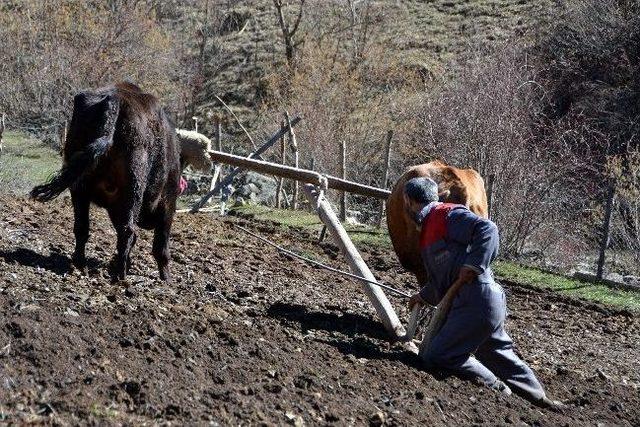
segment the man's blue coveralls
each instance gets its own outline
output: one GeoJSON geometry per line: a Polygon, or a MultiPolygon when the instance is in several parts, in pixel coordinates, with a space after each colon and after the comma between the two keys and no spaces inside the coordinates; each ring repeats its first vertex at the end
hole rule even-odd
{"type": "Polygon", "coordinates": [[[497,255],[499,240],[497,226],[492,222],[478,216],[463,206],[432,202],[419,212],[417,220],[422,226],[421,251],[423,260],[430,279],[429,285],[421,289],[420,294],[425,301],[440,301],[450,286],[457,280],[461,266],[469,267],[478,274],[477,279],[463,286],[454,300],[447,318],[442,328],[435,337],[423,357],[430,367],[444,368],[464,378],[479,380],[489,386],[496,384],[497,377],[507,384],[514,392],[532,401],[538,401],[545,396],[544,390],[532,371],[514,352],[512,341],[504,327],[506,304],[504,291],[494,280],[490,265],[497,255]]]}

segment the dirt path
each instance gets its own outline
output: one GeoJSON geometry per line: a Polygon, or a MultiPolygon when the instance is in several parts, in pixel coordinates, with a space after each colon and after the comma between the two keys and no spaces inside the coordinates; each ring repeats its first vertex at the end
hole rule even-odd
{"type": "MultiPolygon", "coordinates": [[[[220,219],[207,214],[177,216],[172,240],[174,284],[159,283],[150,252],[150,233],[142,231],[134,257],[134,274],[126,284],[111,285],[105,268],[115,247],[115,236],[105,215],[96,208],[92,213],[92,232],[88,248],[91,268],[87,277],[70,271],[68,256],[73,249],[72,213],[68,199],[45,206],[19,199],[0,198],[0,422],[109,423],[154,424],[172,420],[178,424],[213,421],[222,425],[253,424],[408,424],[465,425],[473,424],[586,425],[638,425],[640,421],[640,321],[629,313],[617,312],[517,286],[506,286],[511,314],[508,327],[522,355],[532,365],[552,396],[570,403],[564,414],[540,410],[518,398],[506,398],[474,385],[421,370],[413,356],[387,342],[382,329],[355,284],[283,256],[232,227],[236,221],[298,251],[346,268],[331,244],[316,245],[312,235],[236,218],[220,219]]],[[[364,256],[378,277],[409,290],[412,278],[401,271],[392,252],[363,249],[364,256]]]]}

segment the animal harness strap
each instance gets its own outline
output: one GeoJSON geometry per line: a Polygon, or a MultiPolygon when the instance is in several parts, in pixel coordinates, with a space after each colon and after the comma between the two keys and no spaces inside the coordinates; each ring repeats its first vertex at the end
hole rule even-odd
{"type": "Polygon", "coordinates": [[[447,234],[447,216],[452,210],[463,207],[462,205],[447,203],[443,203],[434,207],[425,218],[423,222],[420,239],[420,248],[424,248],[442,239],[446,238],[447,234]]]}

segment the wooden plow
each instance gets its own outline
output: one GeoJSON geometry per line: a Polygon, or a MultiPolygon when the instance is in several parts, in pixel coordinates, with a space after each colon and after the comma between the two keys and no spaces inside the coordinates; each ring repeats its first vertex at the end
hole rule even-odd
{"type": "MultiPolygon", "coordinates": [[[[347,261],[353,274],[358,277],[363,291],[375,309],[376,313],[392,340],[397,341],[408,342],[411,350],[417,353],[417,348],[412,342],[418,322],[419,311],[417,307],[413,310],[407,330],[401,323],[394,309],[383,290],[375,278],[350,238],[324,194],[329,188],[384,200],[390,195],[390,191],[323,174],[313,171],[235,155],[219,151],[209,151],[210,156],[213,161],[235,166],[234,172],[244,169],[249,169],[260,173],[292,179],[306,183],[302,188],[311,206],[316,212],[329,231],[334,241],[347,261]]],[[[408,294],[402,294],[406,298],[408,294]]]]}

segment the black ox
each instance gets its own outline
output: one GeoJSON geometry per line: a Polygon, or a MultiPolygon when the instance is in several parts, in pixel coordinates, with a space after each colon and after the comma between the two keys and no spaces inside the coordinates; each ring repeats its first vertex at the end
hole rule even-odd
{"type": "Polygon", "coordinates": [[[157,262],[161,280],[169,280],[169,236],[179,190],[180,171],[179,152],[174,128],[156,98],[130,83],[119,83],[114,86],[79,93],[74,98],[73,114],[63,153],[63,166],[47,183],[34,187],[30,196],[41,201],[50,201],[69,187],[74,209],[74,231],[76,243],[72,261],[77,268],[84,269],[86,265],[85,248],[89,233],[89,207],[92,202],[106,209],[117,233],[117,251],[113,274],[113,280],[124,280],[130,263],[131,252],[136,240],[136,226],[154,230],[153,255],[157,262]]]}

